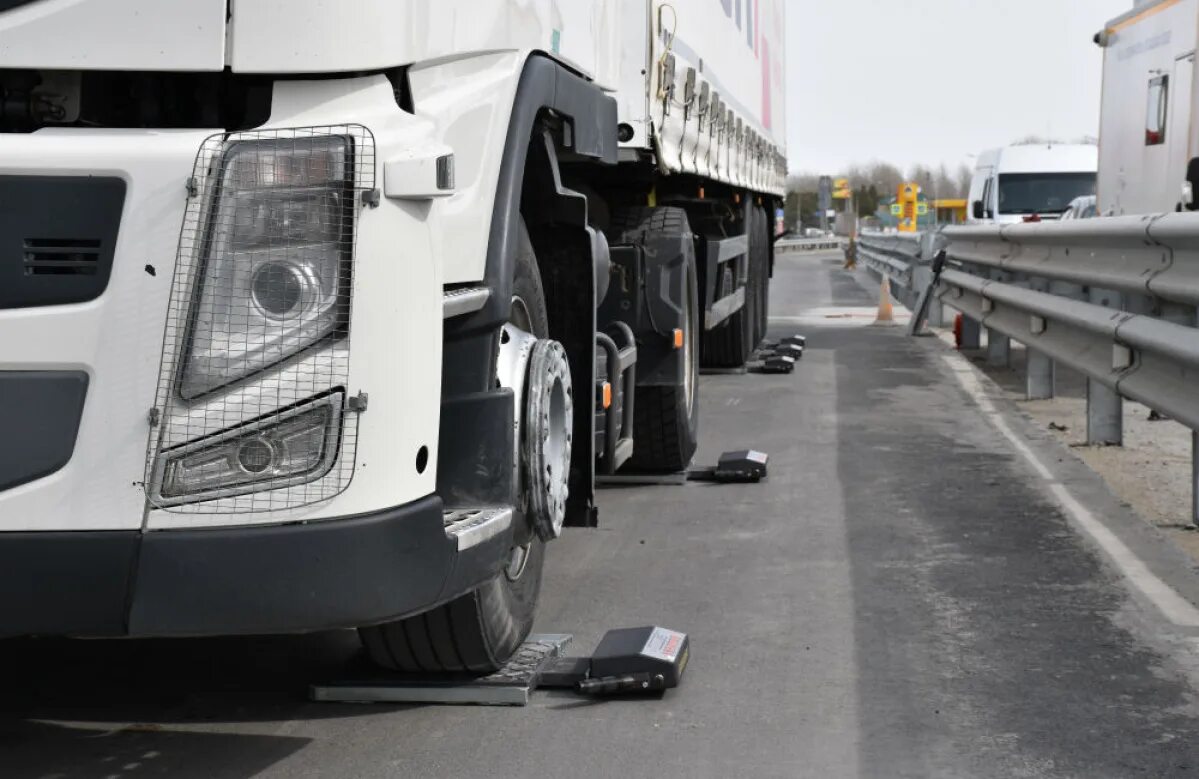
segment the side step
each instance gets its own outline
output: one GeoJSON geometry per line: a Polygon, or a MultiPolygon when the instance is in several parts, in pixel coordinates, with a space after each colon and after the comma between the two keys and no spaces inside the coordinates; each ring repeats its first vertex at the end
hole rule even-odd
{"type": "Polygon", "coordinates": [[[473,547],[507,531],[511,527],[513,519],[513,510],[510,506],[501,508],[448,510],[443,512],[443,520],[447,536],[456,539],[459,552],[473,547]]]}
{"type": "Polygon", "coordinates": [[[476,312],[483,308],[491,296],[491,288],[483,287],[465,287],[461,288],[449,289],[443,291],[443,319],[448,319],[476,312]]]}

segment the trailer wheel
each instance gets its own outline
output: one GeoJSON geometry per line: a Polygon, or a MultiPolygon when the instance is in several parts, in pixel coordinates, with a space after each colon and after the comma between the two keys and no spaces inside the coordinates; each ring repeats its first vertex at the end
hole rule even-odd
{"type": "Polygon", "coordinates": [[[689,220],[685,211],[672,207],[630,207],[615,209],[611,216],[610,244],[639,244],[646,234],[677,235],[687,236],[688,240],[683,241],[686,285],[684,300],[683,368],[681,382],[671,386],[638,386],[635,395],[633,455],[625,466],[628,470],[643,472],[677,472],[689,466],[697,446],[698,422],[698,395],[701,319],[697,265],[689,220]]]}
{"type": "MultiPolygon", "coordinates": [[[[404,672],[465,672],[483,674],[498,670],[515,652],[531,630],[539,596],[546,544],[530,526],[515,528],[512,545],[499,573],[478,588],[430,611],[390,623],[361,629],[359,633],[371,660],[383,667],[404,672]]],[[[522,224],[519,235],[510,324],[543,339],[549,335],[547,306],[534,249],[522,224]]]]}
{"type": "Polygon", "coordinates": [[[766,337],[769,325],[769,304],[770,270],[769,247],[770,239],[769,218],[765,208],[758,206],[753,209],[754,219],[750,225],[751,229],[749,242],[750,248],[751,279],[755,295],[755,306],[756,320],[752,347],[757,348],[766,337]]]}
{"type": "MultiPolygon", "coordinates": [[[[703,366],[715,368],[738,368],[746,364],[756,347],[755,331],[758,326],[756,309],[758,295],[755,285],[756,274],[751,250],[742,262],[749,262],[749,278],[745,290],[745,299],[743,307],[714,328],[704,334],[701,350],[703,366]]],[[[743,222],[746,232],[752,241],[754,219],[752,206],[747,204],[743,209],[744,217],[743,222]]],[[[730,292],[721,293],[718,285],[717,299],[730,292]]]]}

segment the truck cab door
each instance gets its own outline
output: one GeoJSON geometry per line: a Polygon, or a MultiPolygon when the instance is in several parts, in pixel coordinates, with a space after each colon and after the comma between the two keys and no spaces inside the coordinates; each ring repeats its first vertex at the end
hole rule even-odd
{"type": "Polygon", "coordinates": [[[1195,128],[1192,121],[1195,55],[1193,53],[1175,61],[1174,71],[1170,89],[1167,139],[1168,153],[1165,179],[1170,197],[1177,203],[1181,203],[1181,192],[1186,179],[1188,164],[1191,158],[1199,152],[1199,147],[1195,146],[1192,137],[1195,128]]]}

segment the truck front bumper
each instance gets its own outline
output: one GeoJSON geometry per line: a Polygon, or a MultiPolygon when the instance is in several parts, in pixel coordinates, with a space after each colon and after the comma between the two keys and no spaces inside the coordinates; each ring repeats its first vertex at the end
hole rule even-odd
{"type": "Polygon", "coordinates": [[[355,517],[293,525],[142,532],[14,532],[0,534],[0,636],[57,635],[84,637],[129,637],[293,633],[376,624],[420,612],[472,588],[492,575],[498,556],[493,544],[485,543],[460,553],[453,539],[446,536],[440,497],[430,496],[399,507],[355,517]]]}

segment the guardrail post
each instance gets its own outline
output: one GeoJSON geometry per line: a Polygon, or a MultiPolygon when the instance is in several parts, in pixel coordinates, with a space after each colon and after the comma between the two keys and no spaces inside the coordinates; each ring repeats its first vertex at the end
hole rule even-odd
{"type": "Polygon", "coordinates": [[[1161,303],[1160,318],[1166,321],[1185,326],[1193,327],[1197,325],[1197,309],[1188,306],[1166,302],[1161,303]]]}
{"type": "Polygon", "coordinates": [[[1092,379],[1087,379],[1087,445],[1123,445],[1123,407],[1122,398],[1113,390],[1092,379]]]}
{"type": "MultiPolygon", "coordinates": [[[[1054,362],[1046,355],[1031,346],[1026,346],[1026,400],[1045,400],[1055,398],[1055,387],[1056,371],[1054,362]]],[[[1029,279],[1029,286],[1032,290],[1052,293],[1055,285],[1042,279],[1029,279]]]]}
{"type": "Polygon", "coordinates": [[[1010,339],[998,331],[988,327],[987,332],[987,357],[989,365],[997,367],[1007,367],[1010,362],[1010,339]]]}
{"type": "MultiPolygon", "coordinates": [[[[1087,384],[1087,415],[1088,427],[1087,444],[1092,445],[1123,445],[1123,402],[1118,392],[1088,377],[1087,384]]],[[[1113,291],[1090,287],[1088,296],[1091,303],[1119,310],[1122,302],[1120,295],[1113,291]]]]}
{"type": "Polygon", "coordinates": [[[1026,351],[1027,364],[1026,369],[1026,400],[1041,400],[1050,399],[1055,396],[1055,364],[1048,356],[1030,347],[1026,351]]]}
{"type": "Polygon", "coordinates": [[[964,350],[978,350],[981,345],[981,323],[962,313],[962,322],[961,347],[964,350]]]}
{"type": "MultiPolygon", "coordinates": [[[[1010,363],[1010,339],[998,331],[987,327],[987,339],[988,345],[987,350],[988,364],[994,367],[1008,367],[1010,363]]],[[[993,280],[1000,282],[1007,282],[1010,278],[1003,272],[992,271],[987,275],[993,280]]]]}

